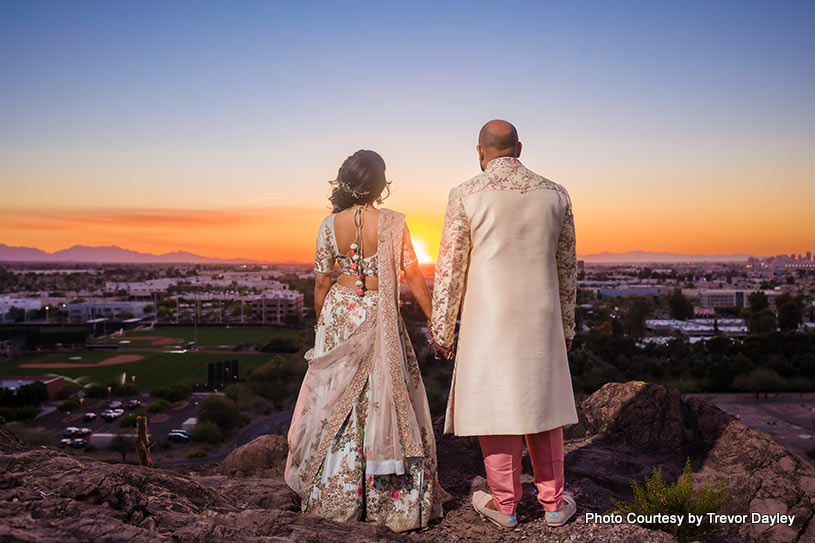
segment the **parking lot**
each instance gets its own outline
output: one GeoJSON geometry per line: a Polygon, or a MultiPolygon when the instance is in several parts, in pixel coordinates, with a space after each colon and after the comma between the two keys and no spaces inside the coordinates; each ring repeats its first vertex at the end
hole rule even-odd
{"type": "MultiPolygon", "coordinates": [[[[52,445],[58,446],[67,427],[89,428],[93,434],[115,434],[122,430],[120,423],[123,416],[146,407],[149,402],[155,400],[148,393],[137,396],[106,399],[86,399],[82,408],[70,413],[64,413],[56,409],[57,402],[44,407],[40,416],[25,426],[29,428],[46,432],[52,445]],[[114,401],[121,402],[125,414],[112,420],[105,420],[100,415],[114,401]],[[134,399],[141,401],[141,407],[128,408],[127,402],[134,399]],[[98,416],[92,421],[84,420],[87,413],[94,413],[98,416]]],[[[200,403],[208,393],[195,393],[187,400],[171,404],[170,408],[159,413],[151,414],[148,429],[150,439],[159,442],[166,442],[168,434],[172,429],[180,429],[186,420],[196,415],[200,403]]],[[[173,443],[167,451],[155,446],[151,452],[154,460],[179,460],[185,458],[186,451],[201,448],[202,444],[190,444],[173,443]]],[[[81,448],[65,447],[76,454],[92,456],[96,458],[108,458],[121,460],[121,454],[106,447],[97,447],[97,450],[89,452],[81,448]]],[[[129,455],[128,460],[135,460],[135,449],[129,455]]],[[[135,433],[135,427],[124,430],[130,433],[135,433]]],[[[218,452],[215,447],[210,447],[212,455],[218,452]]]]}

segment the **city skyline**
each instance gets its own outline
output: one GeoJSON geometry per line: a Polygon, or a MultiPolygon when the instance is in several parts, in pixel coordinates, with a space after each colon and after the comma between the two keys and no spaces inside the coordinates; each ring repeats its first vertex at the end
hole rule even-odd
{"type": "Polygon", "coordinates": [[[385,157],[394,192],[384,205],[405,212],[418,250],[435,260],[448,190],[479,171],[474,148],[478,128],[488,119],[501,116],[517,124],[524,147],[521,160],[532,169],[567,187],[574,203],[578,254],[643,251],[701,254],[787,254],[815,247],[815,230],[804,227],[815,197],[813,146],[815,136],[815,78],[811,56],[815,39],[808,31],[815,9],[811,3],[701,2],[656,6],[648,3],[520,4],[496,17],[493,4],[459,3],[400,6],[310,4],[299,6],[246,3],[241,10],[215,3],[131,4],[5,3],[0,9],[0,64],[7,75],[0,84],[0,173],[4,196],[0,205],[0,243],[55,251],[76,245],[115,245],[142,252],[187,251],[212,257],[305,262],[312,257],[318,224],[328,211],[328,183],[344,158],[358,148],[373,148],[385,157]]]}

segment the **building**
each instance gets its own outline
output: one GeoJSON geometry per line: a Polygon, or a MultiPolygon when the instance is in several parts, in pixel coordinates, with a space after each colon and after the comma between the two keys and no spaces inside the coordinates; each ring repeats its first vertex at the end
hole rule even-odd
{"type": "Polygon", "coordinates": [[[14,297],[5,295],[7,296],[0,296],[0,313],[5,314],[13,307],[23,309],[27,312],[31,310],[39,310],[44,306],[40,298],[36,298],[14,297]]]}
{"type": "Polygon", "coordinates": [[[762,292],[767,296],[770,308],[775,310],[775,298],[783,292],[777,291],[770,291],[727,289],[702,289],[699,293],[699,306],[703,308],[742,307],[749,306],[749,296],[754,292],[762,292]]]}
{"type": "Polygon", "coordinates": [[[70,322],[83,322],[100,317],[114,318],[122,312],[126,312],[131,313],[137,317],[145,317],[144,308],[151,304],[152,307],[152,302],[146,301],[88,301],[66,305],[70,322]]]}
{"type": "Polygon", "coordinates": [[[719,289],[702,289],[699,295],[699,304],[701,308],[712,309],[727,307],[745,307],[745,292],[741,290],[719,289]]]}
{"type": "Polygon", "coordinates": [[[41,382],[45,385],[50,399],[56,398],[59,392],[63,390],[63,376],[44,376],[40,377],[24,376],[2,376],[0,379],[0,388],[6,388],[15,389],[20,386],[36,382],[41,382]]]}
{"type": "Polygon", "coordinates": [[[305,315],[304,296],[301,292],[285,289],[270,291],[252,300],[252,319],[266,324],[281,325],[299,321],[305,315]]]}
{"type": "Polygon", "coordinates": [[[660,296],[660,289],[651,287],[630,287],[628,288],[601,288],[597,289],[598,297],[620,297],[643,296],[660,296]]]}

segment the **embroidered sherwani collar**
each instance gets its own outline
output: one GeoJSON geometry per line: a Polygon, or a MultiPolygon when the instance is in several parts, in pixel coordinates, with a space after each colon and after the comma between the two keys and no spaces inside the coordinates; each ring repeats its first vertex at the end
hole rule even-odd
{"type": "Polygon", "coordinates": [[[511,167],[515,167],[522,166],[522,164],[518,158],[514,157],[507,156],[505,157],[499,157],[491,160],[485,165],[484,172],[489,172],[498,168],[507,166],[511,167]]]}

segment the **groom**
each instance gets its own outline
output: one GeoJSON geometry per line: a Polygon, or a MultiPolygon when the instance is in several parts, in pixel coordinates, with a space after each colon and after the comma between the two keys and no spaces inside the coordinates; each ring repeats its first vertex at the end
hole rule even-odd
{"type": "Polygon", "coordinates": [[[479,436],[490,493],[479,491],[473,495],[473,508],[496,524],[509,528],[517,525],[515,510],[522,496],[520,478],[522,446],[525,437],[533,468],[538,497],[550,526],[562,526],[577,510],[573,495],[564,491],[562,426],[578,422],[567,358],[573,337],[577,276],[574,226],[571,201],[565,188],[527,169],[520,161],[521,146],[515,127],[506,121],[492,120],[480,130],[477,149],[482,172],[450,192],[435,275],[431,334],[438,349],[452,353],[456,321],[461,307],[460,330],[444,432],[462,436],[479,436]]]}

